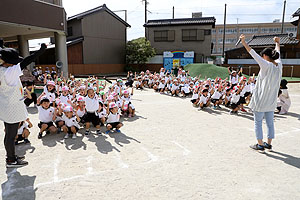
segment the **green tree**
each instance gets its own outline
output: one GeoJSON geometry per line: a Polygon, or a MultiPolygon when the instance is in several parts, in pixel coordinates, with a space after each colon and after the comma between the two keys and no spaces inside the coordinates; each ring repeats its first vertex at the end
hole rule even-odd
{"type": "Polygon", "coordinates": [[[150,41],[146,40],[146,38],[142,37],[141,38],[135,39],[128,42],[127,41],[126,50],[126,61],[127,67],[131,64],[136,64],[139,66],[145,65],[149,58],[153,57],[155,54],[155,50],[151,45],[150,41]]]}

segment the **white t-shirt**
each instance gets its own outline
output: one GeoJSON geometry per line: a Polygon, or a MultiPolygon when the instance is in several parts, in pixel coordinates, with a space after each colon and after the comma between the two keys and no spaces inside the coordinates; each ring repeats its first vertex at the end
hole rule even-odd
{"type": "Polygon", "coordinates": [[[99,102],[98,97],[96,94],[93,99],[89,98],[89,96],[85,97],[85,103],[87,112],[96,112],[99,108],[99,102]]]}
{"type": "Polygon", "coordinates": [[[79,117],[83,117],[86,112],[85,105],[83,110],[81,110],[78,106],[77,109],[77,114],[79,117]]]}
{"type": "Polygon", "coordinates": [[[206,97],[203,95],[201,95],[200,99],[200,103],[204,103],[205,105],[207,102],[209,97],[207,95],[206,97]]]}
{"type": "Polygon", "coordinates": [[[213,99],[220,99],[222,97],[222,93],[217,90],[215,90],[215,91],[211,97],[213,99]]]}
{"type": "Polygon", "coordinates": [[[232,95],[231,102],[231,103],[235,103],[234,104],[238,103],[238,102],[240,99],[240,94],[233,93],[235,94],[232,95]]]}
{"type": "Polygon", "coordinates": [[[18,129],[18,133],[16,134],[21,135],[22,135],[24,130],[24,129],[28,129],[28,123],[26,122],[24,122],[22,126],[18,129]]]}
{"type": "Polygon", "coordinates": [[[62,103],[66,104],[67,106],[71,106],[68,102],[69,99],[71,101],[72,100],[72,96],[70,94],[66,96],[60,95],[59,99],[60,99],[62,103]]]}
{"type": "Polygon", "coordinates": [[[193,93],[192,100],[198,99],[199,98],[199,94],[197,93],[193,93]]]}
{"type": "Polygon", "coordinates": [[[65,123],[66,126],[70,128],[70,127],[75,126],[75,127],[80,128],[80,127],[77,120],[76,116],[71,117],[73,118],[68,118],[64,113],[62,117],[62,118],[65,123]]]}
{"type": "Polygon", "coordinates": [[[53,121],[54,111],[55,111],[53,107],[49,107],[47,110],[42,107],[43,106],[38,106],[39,116],[39,120],[44,123],[48,123],[53,121]]]}
{"type": "Polygon", "coordinates": [[[170,90],[174,91],[179,89],[179,86],[174,84],[172,85],[172,89],[170,90]]]}
{"type": "Polygon", "coordinates": [[[101,113],[98,113],[99,118],[102,119],[100,118],[106,117],[107,113],[105,108],[101,108],[103,109],[99,112],[101,113]]]}
{"type": "Polygon", "coordinates": [[[159,89],[164,89],[166,84],[162,83],[159,84],[159,89]]]}
{"type": "Polygon", "coordinates": [[[239,76],[237,75],[235,76],[231,76],[231,83],[233,84],[237,84],[238,82],[239,76]]]}
{"type": "Polygon", "coordinates": [[[114,114],[110,112],[109,113],[107,117],[107,123],[112,123],[119,122],[120,118],[120,114],[118,113],[114,114]]]}

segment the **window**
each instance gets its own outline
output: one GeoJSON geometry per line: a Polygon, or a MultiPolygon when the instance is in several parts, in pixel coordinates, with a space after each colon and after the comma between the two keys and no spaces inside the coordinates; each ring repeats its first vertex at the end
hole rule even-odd
{"type": "Polygon", "coordinates": [[[249,34],[258,33],[258,28],[243,28],[239,29],[240,34],[249,34]]]}
{"type": "Polygon", "coordinates": [[[67,30],[68,37],[69,36],[73,36],[73,31],[72,27],[68,27],[67,30]]]}
{"type": "Polygon", "coordinates": [[[185,41],[196,41],[197,39],[197,29],[183,29],[182,32],[182,40],[185,41]]]}
{"type": "Polygon", "coordinates": [[[154,41],[157,42],[168,41],[168,31],[166,30],[162,31],[154,31],[154,41]]]}
{"type": "Polygon", "coordinates": [[[212,40],[212,44],[213,42],[215,45],[216,41],[216,38],[213,38],[212,40]]]}
{"type": "Polygon", "coordinates": [[[232,38],[226,38],[225,41],[226,44],[229,44],[236,43],[236,39],[232,38]]]}
{"type": "Polygon", "coordinates": [[[279,28],[261,28],[261,33],[280,33],[281,32],[281,28],[277,27],[279,28]]]}
{"type": "Polygon", "coordinates": [[[221,44],[223,43],[223,39],[218,39],[218,43],[221,44]]]}
{"type": "Polygon", "coordinates": [[[237,29],[226,29],[225,33],[228,34],[236,34],[237,33],[237,29]]]}
{"type": "Polygon", "coordinates": [[[218,29],[218,34],[223,34],[223,29],[218,29]]]}
{"type": "Polygon", "coordinates": [[[216,29],[213,29],[212,32],[212,34],[216,34],[216,29]]]}
{"type": "Polygon", "coordinates": [[[204,31],[204,35],[211,35],[211,30],[209,29],[205,30],[204,31]]]}
{"type": "Polygon", "coordinates": [[[175,30],[164,30],[162,31],[154,31],[154,41],[157,42],[166,42],[175,41],[175,30]]]}

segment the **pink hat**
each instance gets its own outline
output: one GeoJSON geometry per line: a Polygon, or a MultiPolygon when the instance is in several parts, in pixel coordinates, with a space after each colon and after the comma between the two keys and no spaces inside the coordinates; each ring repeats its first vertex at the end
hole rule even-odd
{"type": "Polygon", "coordinates": [[[69,91],[69,88],[67,86],[63,86],[65,87],[62,87],[62,91],[69,91]]]}
{"type": "Polygon", "coordinates": [[[129,91],[126,90],[122,93],[125,94],[129,94],[129,91]]]}
{"type": "Polygon", "coordinates": [[[117,93],[113,92],[112,95],[113,96],[117,96],[117,93]]]}
{"type": "Polygon", "coordinates": [[[118,107],[117,106],[117,104],[113,102],[112,101],[109,105],[110,110],[112,108],[118,107]]]}
{"type": "Polygon", "coordinates": [[[80,96],[80,97],[77,98],[77,101],[80,102],[84,101],[84,98],[80,96]]]}
{"type": "Polygon", "coordinates": [[[55,101],[56,104],[59,105],[61,104],[61,100],[57,98],[55,101]]]}
{"type": "Polygon", "coordinates": [[[240,81],[246,81],[248,79],[244,76],[243,75],[240,79],[240,81]]]}
{"type": "Polygon", "coordinates": [[[64,112],[73,112],[73,108],[71,106],[67,106],[64,108],[64,112]]]}
{"type": "Polygon", "coordinates": [[[108,100],[113,100],[115,98],[111,95],[109,95],[107,99],[108,100]]]}
{"type": "Polygon", "coordinates": [[[50,85],[55,86],[55,82],[53,81],[49,81],[48,80],[47,85],[50,85]]]}

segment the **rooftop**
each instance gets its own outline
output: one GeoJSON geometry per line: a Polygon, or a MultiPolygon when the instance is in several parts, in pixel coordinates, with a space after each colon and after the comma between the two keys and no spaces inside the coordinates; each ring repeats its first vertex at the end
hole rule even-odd
{"type": "Polygon", "coordinates": [[[214,17],[202,17],[200,18],[187,18],[169,19],[149,20],[144,26],[146,27],[155,26],[165,26],[182,25],[213,25],[214,28],[216,20],[214,17]]]}
{"type": "Polygon", "coordinates": [[[268,35],[254,35],[250,41],[248,43],[249,46],[268,46],[273,45],[275,44],[273,38],[275,37],[279,37],[280,39],[280,44],[284,45],[288,44],[295,45],[299,43],[299,40],[294,37],[291,37],[287,34],[270,34],[268,35]]]}
{"type": "Polygon", "coordinates": [[[298,10],[292,15],[293,17],[300,16],[300,8],[298,8],[298,10]]]}
{"type": "Polygon", "coordinates": [[[86,16],[96,13],[96,12],[105,11],[112,15],[114,17],[121,22],[127,27],[131,27],[128,23],[121,18],[112,11],[106,7],[106,4],[103,4],[103,5],[92,9],[78,14],[70,17],[69,16],[67,21],[70,21],[76,19],[81,19],[85,17],[86,16]]]}

